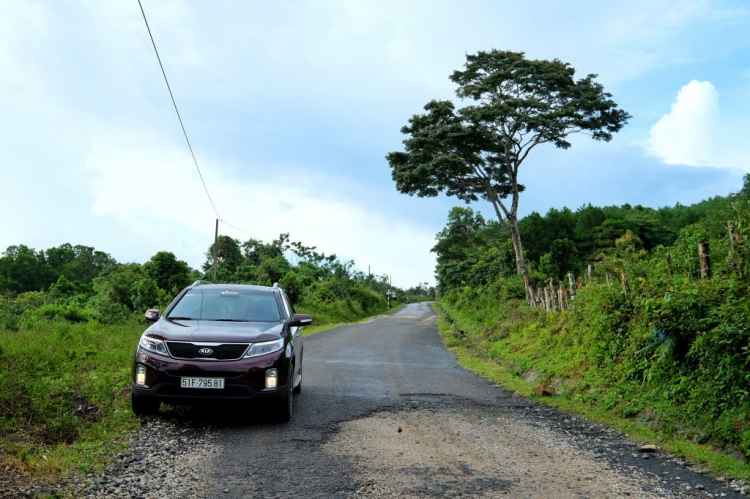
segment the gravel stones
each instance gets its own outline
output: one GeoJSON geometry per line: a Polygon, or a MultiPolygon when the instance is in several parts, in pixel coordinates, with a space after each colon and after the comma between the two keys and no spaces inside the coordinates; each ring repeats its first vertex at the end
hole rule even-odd
{"type": "Polygon", "coordinates": [[[213,465],[213,460],[218,451],[214,443],[211,428],[199,427],[175,420],[157,417],[145,420],[144,424],[131,440],[129,451],[120,454],[109,469],[102,475],[73,476],[52,485],[29,485],[17,488],[0,497],[27,498],[45,497],[54,494],[58,497],[95,499],[102,498],[154,499],[163,498],[204,498],[217,487],[206,480],[207,472],[213,465]]]}

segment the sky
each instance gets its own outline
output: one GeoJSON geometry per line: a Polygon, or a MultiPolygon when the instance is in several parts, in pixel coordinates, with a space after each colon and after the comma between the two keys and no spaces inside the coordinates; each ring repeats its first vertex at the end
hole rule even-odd
{"type": "MultiPolygon", "coordinates": [[[[527,186],[518,209],[521,216],[554,208],[631,203],[654,207],[690,203],[739,190],[750,163],[750,5],[747,1],[671,0],[592,1],[290,0],[284,2],[141,0],[212,204],[187,147],[136,0],[76,1],[3,0],[0,4],[0,251],[19,243],[40,250],[66,243],[92,246],[123,262],[145,262],[158,251],[169,251],[199,269],[213,240],[217,211],[222,234],[244,241],[251,237],[270,242],[281,233],[374,274],[391,276],[394,285],[403,288],[434,282],[435,235],[444,227],[449,209],[463,203],[447,197],[419,198],[397,193],[385,155],[403,148],[400,128],[431,99],[452,99],[461,106],[448,75],[464,66],[466,55],[490,49],[522,51],[531,59],[559,59],[572,65],[580,78],[591,72],[632,119],[608,144],[577,137],[568,151],[545,146],[535,149],[520,169],[520,182],[527,186]]],[[[479,202],[471,207],[491,218],[491,207],[479,202]]]]}

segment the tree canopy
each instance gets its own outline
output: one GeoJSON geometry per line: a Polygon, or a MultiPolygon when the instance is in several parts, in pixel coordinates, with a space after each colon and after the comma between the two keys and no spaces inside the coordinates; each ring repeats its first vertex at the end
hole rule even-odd
{"type": "Polygon", "coordinates": [[[517,271],[528,285],[528,277],[517,219],[520,192],[525,188],[519,182],[519,168],[534,148],[542,144],[551,144],[562,149],[570,148],[570,135],[581,133],[599,141],[607,141],[626,124],[630,115],[619,108],[593,74],[576,80],[574,68],[558,60],[528,60],[522,52],[492,50],[468,56],[464,71],[455,71],[450,78],[457,86],[457,97],[473,100],[476,104],[457,109],[451,101],[430,101],[424,108],[427,113],[414,115],[401,130],[407,137],[403,142],[406,150],[388,153],[387,157],[397,189],[402,193],[421,196],[437,196],[441,191],[469,203],[483,198],[491,203],[500,224],[511,233],[515,255],[517,271]]]}

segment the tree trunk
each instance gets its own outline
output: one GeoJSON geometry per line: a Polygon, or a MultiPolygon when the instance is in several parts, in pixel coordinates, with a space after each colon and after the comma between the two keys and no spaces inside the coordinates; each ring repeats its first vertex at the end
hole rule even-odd
{"type": "Polygon", "coordinates": [[[515,256],[517,268],[517,272],[522,278],[524,282],[526,297],[527,301],[530,300],[533,295],[530,289],[529,277],[525,261],[520,233],[518,227],[516,217],[510,217],[508,220],[508,225],[510,230],[515,256]]]}

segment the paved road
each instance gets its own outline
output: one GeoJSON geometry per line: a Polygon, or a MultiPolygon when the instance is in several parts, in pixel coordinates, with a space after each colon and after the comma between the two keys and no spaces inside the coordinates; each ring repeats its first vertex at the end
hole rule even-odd
{"type": "Polygon", "coordinates": [[[689,469],[669,456],[643,455],[618,432],[514,396],[456,365],[454,356],[444,349],[436,328],[436,317],[429,304],[412,304],[395,314],[305,337],[303,392],[295,398],[293,422],[278,425],[259,416],[263,408],[237,409],[188,410],[179,417],[206,422],[218,451],[207,457],[204,471],[196,470],[210,485],[209,497],[233,498],[280,497],[571,497],[716,497],[736,495],[726,484],[689,469]]]}
{"type": "Polygon", "coordinates": [[[502,404],[519,404],[518,400],[457,366],[453,355],[445,350],[436,328],[436,317],[428,303],[412,304],[391,316],[382,316],[365,323],[342,327],[305,338],[303,391],[295,400],[293,422],[288,425],[263,424],[256,421],[249,425],[227,427],[221,436],[227,443],[213,477],[227,486],[218,491],[217,497],[295,496],[308,497],[348,497],[354,494],[360,484],[352,473],[352,464],[347,457],[331,453],[324,445],[339,428],[340,423],[365,417],[380,411],[445,400],[453,401],[468,398],[481,403],[502,404]],[[289,473],[277,472],[280,468],[287,468],[289,473]]]}

